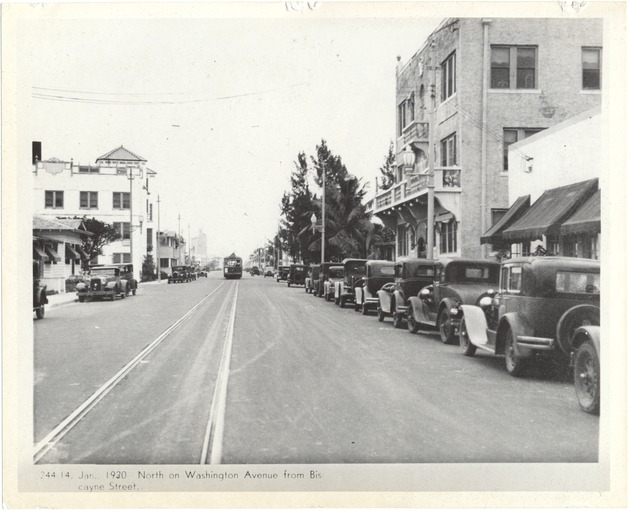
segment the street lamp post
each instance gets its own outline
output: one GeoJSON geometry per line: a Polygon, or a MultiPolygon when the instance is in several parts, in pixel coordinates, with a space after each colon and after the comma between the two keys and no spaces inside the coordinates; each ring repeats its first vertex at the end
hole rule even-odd
{"type": "Polygon", "coordinates": [[[161,281],[161,263],[159,251],[160,243],[160,197],[158,194],[157,203],[158,207],[157,208],[157,223],[156,246],[156,250],[157,278],[159,284],[161,281]]]}

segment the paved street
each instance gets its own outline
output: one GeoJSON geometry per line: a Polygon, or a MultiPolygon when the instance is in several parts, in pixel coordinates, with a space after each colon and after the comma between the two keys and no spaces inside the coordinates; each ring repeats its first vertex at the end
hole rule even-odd
{"type": "Polygon", "coordinates": [[[51,309],[44,320],[35,321],[35,444],[51,442],[41,453],[39,463],[182,463],[219,462],[228,464],[257,463],[593,462],[598,458],[598,418],[580,411],[570,379],[545,367],[532,370],[521,379],[507,375],[502,359],[479,353],[473,360],[462,355],[458,346],[444,346],[435,333],[412,334],[353,311],[339,307],[270,278],[244,276],[242,280],[224,281],[218,271],[189,284],[140,286],[139,295],[114,302],[73,303],[51,309]],[[153,349],[140,355],[118,381],[110,384],[97,402],[78,413],[71,426],[59,429],[60,435],[49,434],[146,347],[153,349]],[[159,336],[194,307],[199,306],[165,336],[159,336]],[[221,388],[228,389],[223,402],[221,388]]]}

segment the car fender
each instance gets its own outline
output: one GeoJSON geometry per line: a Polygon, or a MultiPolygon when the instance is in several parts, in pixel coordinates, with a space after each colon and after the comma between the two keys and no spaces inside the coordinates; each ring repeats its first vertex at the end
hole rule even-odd
{"type": "MultiPolygon", "coordinates": [[[[517,336],[521,335],[530,336],[534,336],[534,328],[523,316],[515,312],[510,312],[501,317],[497,330],[495,351],[497,354],[501,354],[505,353],[504,331],[509,327],[511,329],[515,342],[517,336]]],[[[514,344],[514,349],[517,357],[526,357],[530,355],[532,350],[525,349],[521,347],[520,348],[516,342],[514,344]]]]}
{"type": "Polygon", "coordinates": [[[474,345],[478,346],[488,344],[487,335],[486,331],[488,326],[486,316],[484,312],[480,307],[473,305],[462,305],[461,308],[466,325],[466,329],[470,342],[474,345]]]}
{"type": "Polygon", "coordinates": [[[387,291],[379,290],[377,293],[380,309],[385,313],[390,314],[392,311],[392,301],[393,295],[387,291]]]}
{"type": "Polygon", "coordinates": [[[79,291],[84,291],[88,288],[87,287],[86,283],[82,282],[80,282],[76,284],[76,290],[79,291]]]}
{"type": "Polygon", "coordinates": [[[600,352],[600,326],[589,325],[591,326],[583,326],[578,328],[575,332],[572,338],[572,355],[576,352],[580,345],[590,340],[595,347],[598,356],[600,352]]]}
{"type": "Polygon", "coordinates": [[[116,281],[111,281],[107,283],[106,282],[105,289],[111,290],[115,288],[117,284],[116,281]]]}
{"type": "Polygon", "coordinates": [[[126,279],[121,279],[120,281],[120,285],[123,289],[127,287],[128,280],[126,279]]]}
{"type": "Polygon", "coordinates": [[[355,290],[355,303],[358,304],[362,304],[363,302],[363,296],[364,288],[360,287],[356,287],[355,290]]]}
{"type": "Polygon", "coordinates": [[[334,285],[334,294],[335,298],[339,298],[341,294],[341,283],[339,282],[335,282],[334,285]]]}
{"type": "Polygon", "coordinates": [[[405,308],[406,304],[406,302],[404,294],[399,290],[395,290],[393,294],[392,313],[398,312],[398,308],[405,308]]]}
{"type": "Polygon", "coordinates": [[[414,320],[418,323],[434,325],[427,316],[425,312],[425,307],[422,300],[418,296],[413,296],[408,299],[407,304],[412,307],[412,312],[414,320]]]}
{"type": "Polygon", "coordinates": [[[436,322],[436,327],[440,326],[439,325],[439,317],[445,308],[451,317],[453,315],[449,311],[454,308],[457,309],[457,301],[450,297],[445,297],[440,303],[437,311],[436,322]]]}
{"type": "Polygon", "coordinates": [[[594,305],[588,304],[580,304],[569,309],[561,316],[557,324],[556,337],[559,347],[564,353],[569,354],[571,350],[571,345],[574,332],[571,332],[573,326],[598,326],[600,319],[600,309],[594,305]],[[580,319],[591,324],[589,325],[579,325],[580,319]]]}

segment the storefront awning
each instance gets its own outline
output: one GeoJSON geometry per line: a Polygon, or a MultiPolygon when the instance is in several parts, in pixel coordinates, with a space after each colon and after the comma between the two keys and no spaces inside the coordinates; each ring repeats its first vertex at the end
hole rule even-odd
{"type": "Polygon", "coordinates": [[[33,258],[36,259],[40,259],[45,262],[49,259],[43,248],[37,246],[33,246],[33,258]]]}
{"type": "Polygon", "coordinates": [[[598,178],[587,181],[547,190],[541,196],[520,219],[503,231],[503,239],[508,240],[528,240],[535,239],[543,235],[558,234],[562,223],[588,200],[598,190],[598,178]]]}
{"type": "Polygon", "coordinates": [[[501,241],[503,232],[506,229],[520,218],[521,218],[530,206],[530,195],[526,195],[517,198],[516,200],[509,209],[498,222],[497,222],[480,238],[481,244],[488,243],[497,243],[501,241]]]}
{"type": "Polygon", "coordinates": [[[435,222],[438,222],[447,224],[454,220],[455,216],[450,212],[442,212],[442,213],[435,215],[435,222]]]}
{"type": "Polygon", "coordinates": [[[597,193],[593,194],[582,206],[561,225],[560,230],[560,234],[595,234],[601,232],[601,192],[599,189],[597,193]]]}
{"type": "Polygon", "coordinates": [[[66,243],[65,248],[65,253],[66,259],[71,259],[76,260],[81,258],[80,254],[70,245],[66,243]]]}
{"type": "Polygon", "coordinates": [[[54,248],[50,246],[46,245],[45,248],[46,254],[50,257],[52,261],[60,261],[61,259],[54,248]]]}

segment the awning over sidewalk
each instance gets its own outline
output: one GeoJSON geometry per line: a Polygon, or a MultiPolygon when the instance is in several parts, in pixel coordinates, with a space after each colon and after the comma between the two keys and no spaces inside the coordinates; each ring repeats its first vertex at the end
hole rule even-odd
{"type": "Polygon", "coordinates": [[[481,244],[488,243],[497,243],[503,240],[502,235],[504,230],[521,218],[530,206],[530,195],[526,195],[517,198],[516,200],[509,209],[498,222],[497,222],[480,238],[481,244]]]}
{"type": "Polygon", "coordinates": [[[66,259],[71,259],[76,260],[81,258],[80,254],[70,245],[66,243],[65,248],[65,255],[66,259]]]}
{"type": "Polygon", "coordinates": [[[516,221],[509,227],[503,231],[503,238],[507,240],[529,240],[537,238],[543,235],[558,234],[560,229],[560,224],[579,208],[598,190],[598,178],[587,181],[547,190],[541,196],[520,219],[516,221]]]}
{"type": "Polygon", "coordinates": [[[599,189],[597,193],[593,194],[582,206],[561,225],[560,230],[560,234],[577,234],[581,233],[590,234],[595,234],[601,231],[601,192],[599,189]]]}

